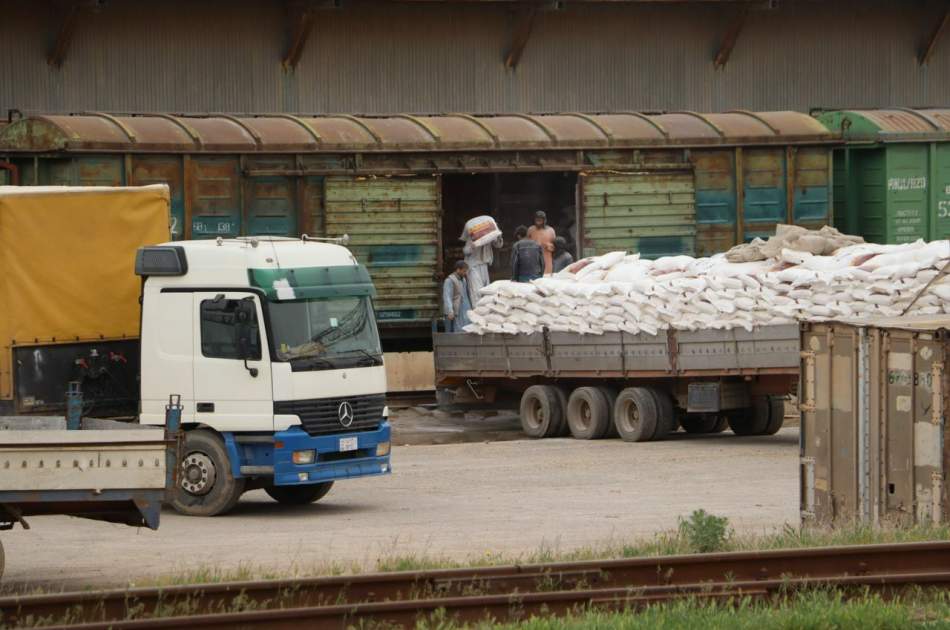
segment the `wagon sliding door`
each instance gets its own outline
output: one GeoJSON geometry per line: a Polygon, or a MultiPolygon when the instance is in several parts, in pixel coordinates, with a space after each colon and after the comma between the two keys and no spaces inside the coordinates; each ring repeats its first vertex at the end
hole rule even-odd
{"type": "Polygon", "coordinates": [[[696,220],[694,179],[692,169],[677,170],[660,170],[629,173],[598,173],[582,174],[578,181],[579,221],[582,231],[583,256],[598,255],[617,250],[625,250],[631,253],[639,252],[646,258],[683,254],[695,255],[696,220]]]}
{"type": "Polygon", "coordinates": [[[367,266],[377,289],[376,308],[378,322],[412,326],[428,324],[438,313],[438,273],[441,269],[439,180],[434,177],[357,178],[339,176],[326,178],[324,198],[326,235],[332,237],[348,234],[350,238],[349,248],[361,263],[367,266]]]}

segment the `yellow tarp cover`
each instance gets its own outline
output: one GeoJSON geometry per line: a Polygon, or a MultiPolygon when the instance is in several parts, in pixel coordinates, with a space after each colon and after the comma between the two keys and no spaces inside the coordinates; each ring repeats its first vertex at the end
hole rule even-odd
{"type": "Polygon", "coordinates": [[[169,190],[164,184],[139,187],[114,188],[98,187],[32,187],[0,186],[0,368],[0,399],[12,399],[12,346],[109,338],[137,337],[139,333],[141,279],[134,274],[135,253],[139,247],[169,241],[169,190]]]}

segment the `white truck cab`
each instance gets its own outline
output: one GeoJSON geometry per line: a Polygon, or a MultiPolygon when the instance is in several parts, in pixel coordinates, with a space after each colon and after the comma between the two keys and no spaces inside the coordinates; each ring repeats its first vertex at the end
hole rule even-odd
{"type": "Polygon", "coordinates": [[[385,405],[386,379],[380,342],[373,310],[374,289],[367,271],[344,246],[312,240],[259,237],[170,243],[138,250],[135,273],[143,277],[141,341],[141,424],[162,425],[169,394],[181,395],[182,427],[186,432],[180,484],[172,503],[182,514],[215,515],[231,509],[244,491],[261,487],[281,503],[298,504],[312,502],[324,496],[335,480],[390,473],[390,428],[385,405]]]}

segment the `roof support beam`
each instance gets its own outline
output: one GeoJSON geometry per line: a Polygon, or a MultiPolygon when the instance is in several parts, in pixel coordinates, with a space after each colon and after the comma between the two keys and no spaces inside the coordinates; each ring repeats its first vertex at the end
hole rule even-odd
{"type": "Polygon", "coordinates": [[[520,61],[531,34],[537,14],[537,8],[534,4],[522,8],[515,13],[514,26],[511,41],[504,59],[504,64],[507,69],[515,69],[520,61]]]}
{"type": "Polygon", "coordinates": [[[57,69],[61,68],[73,38],[81,9],[81,4],[78,0],[70,3],[64,10],[63,18],[51,47],[48,52],[47,57],[47,62],[49,66],[57,69]]]}
{"type": "Polygon", "coordinates": [[[714,60],[714,65],[716,69],[722,69],[727,63],[742,31],[748,14],[748,4],[743,4],[738,10],[724,36],[714,60]]]}
{"type": "Polygon", "coordinates": [[[918,56],[918,63],[922,66],[927,64],[932,56],[939,40],[942,34],[950,25],[950,5],[943,12],[942,17],[940,18],[921,49],[918,56]]]}
{"type": "Polygon", "coordinates": [[[288,45],[282,59],[282,64],[285,70],[294,71],[300,60],[316,19],[314,6],[288,5],[288,45]]]}

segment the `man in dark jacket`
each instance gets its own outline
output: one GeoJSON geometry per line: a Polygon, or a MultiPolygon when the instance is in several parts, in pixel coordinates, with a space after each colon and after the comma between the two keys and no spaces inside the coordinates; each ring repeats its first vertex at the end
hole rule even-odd
{"type": "Polygon", "coordinates": [[[568,250],[566,239],[560,236],[555,238],[555,255],[553,261],[553,272],[556,273],[567,267],[574,262],[573,257],[568,250]]]}
{"type": "Polygon", "coordinates": [[[519,282],[529,282],[541,277],[544,272],[545,265],[542,247],[535,241],[527,237],[527,227],[519,226],[515,231],[516,242],[512,249],[511,260],[512,280],[519,282]]]}

